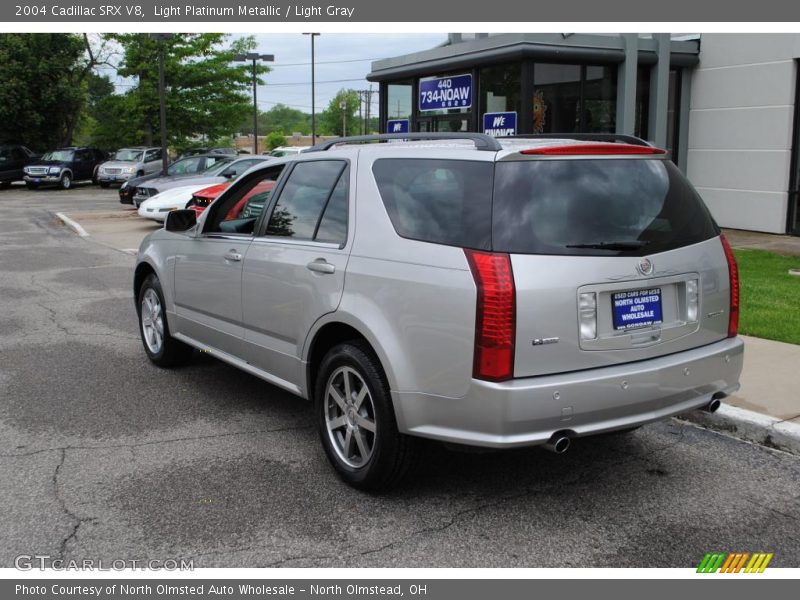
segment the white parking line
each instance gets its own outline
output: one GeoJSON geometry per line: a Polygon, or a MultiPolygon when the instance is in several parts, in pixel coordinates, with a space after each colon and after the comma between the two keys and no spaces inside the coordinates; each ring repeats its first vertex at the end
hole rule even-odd
{"type": "Polygon", "coordinates": [[[59,212],[55,214],[63,223],[72,229],[81,237],[89,237],[90,234],[77,222],[68,217],[64,214],[59,212]]]}

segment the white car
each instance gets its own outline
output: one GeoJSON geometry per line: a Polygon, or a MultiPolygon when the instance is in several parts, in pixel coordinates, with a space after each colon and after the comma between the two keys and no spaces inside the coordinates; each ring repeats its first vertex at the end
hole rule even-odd
{"type": "Polygon", "coordinates": [[[185,208],[195,192],[209,187],[208,183],[195,185],[171,188],[146,200],[139,205],[138,212],[139,216],[145,218],[163,222],[169,212],[185,208]]]}

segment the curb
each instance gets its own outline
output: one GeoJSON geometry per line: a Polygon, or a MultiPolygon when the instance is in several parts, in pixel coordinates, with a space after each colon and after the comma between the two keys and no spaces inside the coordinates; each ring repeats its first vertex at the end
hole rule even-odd
{"type": "Polygon", "coordinates": [[[707,413],[699,410],[679,415],[680,419],[691,422],[705,428],[725,433],[737,438],[794,454],[800,455],[800,424],[794,423],[740,408],[723,403],[715,413],[707,413]]]}
{"type": "Polygon", "coordinates": [[[89,233],[77,222],[68,217],[64,214],[59,212],[55,214],[63,223],[72,229],[75,233],[81,237],[89,237],[89,233]]]}

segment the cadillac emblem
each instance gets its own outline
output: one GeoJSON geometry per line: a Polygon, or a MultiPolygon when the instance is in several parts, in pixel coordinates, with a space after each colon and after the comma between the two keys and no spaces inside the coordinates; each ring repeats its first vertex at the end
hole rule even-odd
{"type": "Polygon", "coordinates": [[[642,258],[637,265],[637,270],[643,275],[647,276],[652,274],[654,270],[653,264],[651,260],[647,258],[642,258]]]}

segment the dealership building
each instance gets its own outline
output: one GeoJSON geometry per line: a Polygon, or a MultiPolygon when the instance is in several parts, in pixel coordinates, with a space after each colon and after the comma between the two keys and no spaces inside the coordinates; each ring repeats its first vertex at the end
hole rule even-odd
{"type": "Polygon", "coordinates": [[[435,132],[484,131],[496,136],[541,133],[605,133],[634,134],[670,150],[672,158],[695,185],[722,227],[800,235],[800,201],[797,152],[800,148],[798,108],[798,60],[800,56],[800,34],[519,34],[450,34],[446,43],[430,50],[373,62],[368,79],[380,84],[380,121],[382,132],[435,132]]]}

